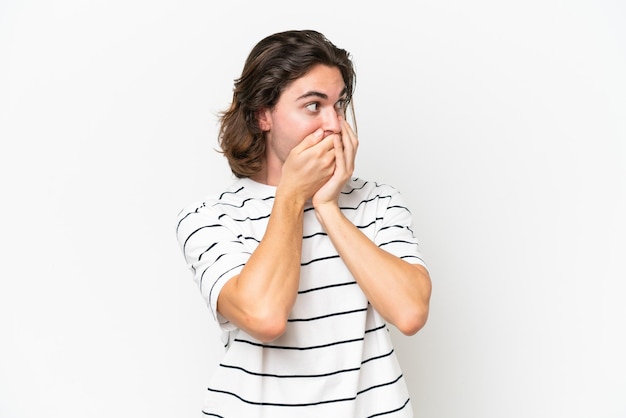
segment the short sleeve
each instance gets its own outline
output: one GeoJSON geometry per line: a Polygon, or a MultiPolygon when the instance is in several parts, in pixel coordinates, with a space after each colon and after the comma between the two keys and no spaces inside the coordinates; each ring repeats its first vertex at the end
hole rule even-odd
{"type": "Polygon", "coordinates": [[[413,231],[413,224],[412,214],[406,204],[404,199],[397,189],[387,186],[388,190],[381,194],[387,198],[380,202],[386,201],[386,205],[380,205],[379,209],[382,213],[377,214],[382,218],[381,225],[376,234],[375,242],[379,247],[396,256],[412,264],[419,264],[426,267],[426,264],[420,251],[418,240],[413,231]]]}
{"type": "Polygon", "coordinates": [[[221,290],[227,281],[240,273],[252,253],[241,240],[239,234],[220,221],[220,213],[204,204],[182,210],[178,216],[177,238],[186,262],[193,275],[193,279],[198,286],[205,301],[222,331],[232,331],[236,328],[217,312],[217,301],[221,290]]]}

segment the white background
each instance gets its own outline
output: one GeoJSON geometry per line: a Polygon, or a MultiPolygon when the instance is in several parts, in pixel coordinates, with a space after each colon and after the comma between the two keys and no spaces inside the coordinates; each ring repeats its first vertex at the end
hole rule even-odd
{"type": "Polygon", "coordinates": [[[229,167],[215,149],[218,111],[229,104],[232,86],[251,47],[265,35],[285,29],[316,28],[353,54],[358,76],[355,100],[361,144],[357,175],[397,186],[408,199],[434,284],[430,321],[415,337],[394,336],[418,418],[626,417],[626,221],[626,6],[618,1],[436,1],[402,2],[281,2],[2,0],[0,4],[0,418],[198,417],[208,378],[222,351],[207,309],[185,266],[174,235],[176,213],[184,206],[230,183],[229,167]]]}

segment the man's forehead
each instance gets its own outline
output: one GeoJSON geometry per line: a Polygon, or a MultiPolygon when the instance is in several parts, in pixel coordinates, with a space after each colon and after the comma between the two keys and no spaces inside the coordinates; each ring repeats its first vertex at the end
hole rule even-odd
{"type": "Polygon", "coordinates": [[[329,78],[307,77],[306,75],[294,81],[291,85],[286,88],[285,93],[288,93],[296,100],[314,97],[321,99],[335,99],[345,94],[347,90],[343,79],[339,73],[339,77],[335,78],[329,78]]]}

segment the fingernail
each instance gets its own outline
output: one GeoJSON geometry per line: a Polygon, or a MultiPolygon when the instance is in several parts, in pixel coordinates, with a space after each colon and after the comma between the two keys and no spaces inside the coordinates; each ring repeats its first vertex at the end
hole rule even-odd
{"type": "Polygon", "coordinates": [[[314,137],[318,138],[322,136],[323,132],[324,131],[320,128],[318,129],[314,132],[314,137]]]}

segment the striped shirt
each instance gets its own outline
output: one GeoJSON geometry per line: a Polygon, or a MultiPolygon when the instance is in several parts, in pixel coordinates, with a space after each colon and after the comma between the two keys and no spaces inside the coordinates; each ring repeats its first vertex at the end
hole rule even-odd
{"type": "MultiPolygon", "coordinates": [[[[262,343],[231,324],[217,312],[217,300],[221,289],[228,280],[239,273],[263,237],[273,205],[276,188],[244,178],[236,180],[225,192],[181,211],[178,217],[177,236],[186,261],[201,292],[222,332],[225,354],[210,381],[203,410],[205,416],[230,418],[337,417],[413,417],[412,408],[407,388],[392,345],[386,323],[372,307],[338,254],[316,217],[312,206],[308,203],[304,211],[301,270],[298,294],[283,335],[270,343],[262,343]]],[[[379,247],[411,263],[424,265],[417,241],[411,229],[411,214],[397,190],[389,186],[354,178],[344,188],[339,198],[339,206],[346,217],[379,247]]]]}

